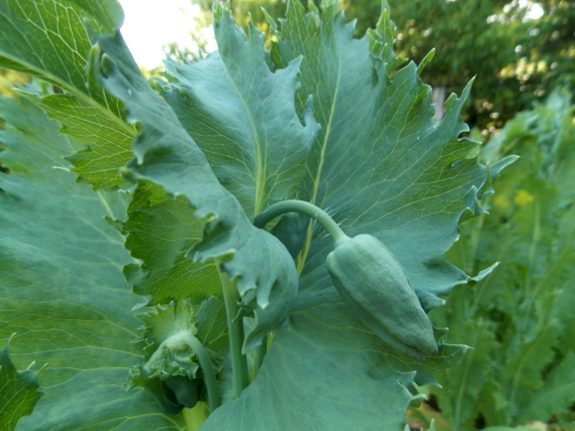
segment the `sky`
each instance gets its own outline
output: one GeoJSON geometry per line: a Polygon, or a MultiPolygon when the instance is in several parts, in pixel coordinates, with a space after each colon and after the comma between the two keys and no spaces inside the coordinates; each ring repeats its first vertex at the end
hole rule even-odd
{"type": "Polygon", "coordinates": [[[519,0],[519,5],[523,7],[528,7],[529,9],[526,18],[531,19],[537,19],[541,17],[544,13],[544,11],[540,4],[536,2],[529,0],[519,0]]]}
{"type": "MultiPolygon", "coordinates": [[[[198,5],[191,5],[191,0],[119,0],[125,12],[125,20],[121,31],[137,63],[149,69],[160,66],[165,56],[162,46],[176,41],[180,48],[188,47],[194,50],[194,44],[189,34],[193,29],[194,19],[199,13],[198,5]]],[[[520,5],[531,7],[527,18],[538,19],[543,13],[541,6],[536,2],[528,0],[519,0],[520,5]]],[[[207,47],[207,51],[213,51],[217,48],[212,34],[203,34],[209,42],[207,47]]]]}
{"type": "MultiPolygon", "coordinates": [[[[180,48],[189,47],[193,49],[194,45],[189,33],[193,29],[194,17],[198,15],[199,9],[197,5],[192,6],[190,0],[119,0],[125,15],[125,20],[121,32],[137,63],[149,69],[160,66],[165,56],[162,46],[176,41],[180,48]]],[[[215,48],[212,42],[208,47],[208,52],[215,48]]]]}

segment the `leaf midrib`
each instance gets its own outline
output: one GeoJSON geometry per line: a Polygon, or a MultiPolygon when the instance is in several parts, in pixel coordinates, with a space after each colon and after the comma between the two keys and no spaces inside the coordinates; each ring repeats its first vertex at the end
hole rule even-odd
{"type": "MultiPolygon", "coordinates": [[[[317,200],[317,195],[319,188],[323,166],[325,159],[325,154],[328,142],[330,136],[332,123],[339,92],[341,75],[341,54],[338,50],[338,69],[337,78],[332,101],[329,118],[326,129],[326,131],[322,145],[320,155],[320,159],[313,186],[313,192],[310,202],[315,205],[317,200]]],[[[310,220],[307,231],[303,249],[297,261],[297,266],[298,274],[301,275],[311,246],[313,231],[313,220],[310,220]]]]}
{"type": "Polygon", "coordinates": [[[257,216],[263,209],[265,201],[265,187],[266,169],[258,131],[256,126],[250,109],[242,94],[238,88],[229,72],[226,62],[221,58],[227,78],[236,93],[242,104],[248,117],[254,138],[255,143],[256,163],[256,167],[253,216],[257,216]]]}

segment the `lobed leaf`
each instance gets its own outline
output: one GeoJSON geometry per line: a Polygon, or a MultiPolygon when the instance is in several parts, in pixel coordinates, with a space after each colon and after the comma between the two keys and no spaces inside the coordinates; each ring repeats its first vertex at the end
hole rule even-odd
{"type": "Polygon", "coordinates": [[[166,62],[168,84],[162,88],[162,94],[177,115],[182,125],[204,153],[219,180],[240,202],[248,216],[253,217],[266,207],[281,200],[293,198],[305,174],[305,164],[312,144],[320,127],[313,118],[311,96],[307,101],[302,115],[304,124],[299,119],[294,106],[294,96],[299,84],[297,80],[301,58],[294,59],[286,68],[271,72],[267,63],[263,37],[252,24],[247,36],[236,25],[232,16],[217,2],[214,14],[214,28],[219,50],[195,63],[180,64],[172,60],[166,62]]]}
{"type": "MultiPolygon", "coordinates": [[[[459,292],[445,316],[446,325],[458,326],[463,322],[488,323],[490,332],[498,342],[489,346],[489,359],[475,365],[475,375],[485,376],[475,410],[483,415],[487,425],[503,425],[524,423],[524,417],[546,421],[550,418],[549,406],[542,397],[535,398],[537,393],[545,393],[547,384],[551,395],[554,381],[548,379],[574,347],[572,332],[574,295],[573,272],[575,221],[573,208],[574,194],[565,185],[574,174],[575,158],[571,143],[574,132],[569,94],[553,93],[545,104],[523,113],[507,123],[503,131],[478,154],[483,160],[492,161],[513,151],[521,155],[521,159],[498,179],[498,194],[487,201],[491,215],[465,227],[461,240],[449,256],[459,256],[464,266],[472,270],[494,260],[502,260],[500,267],[478,284],[475,292],[459,292]],[[533,412],[540,412],[542,417],[534,417],[533,412]]],[[[455,378],[442,380],[446,393],[458,393],[466,381],[455,378]]],[[[455,410],[455,401],[439,397],[445,416],[451,419],[450,412],[455,410]]],[[[567,405],[557,402],[555,413],[560,413],[567,405]]],[[[457,366],[447,374],[458,374],[457,366]]],[[[468,334],[462,334],[460,339],[466,339],[468,334]]]]}
{"type": "Polygon", "coordinates": [[[7,147],[2,153],[3,163],[11,172],[0,176],[0,270],[2,277],[0,288],[0,340],[5,340],[16,331],[11,344],[12,359],[18,368],[33,361],[47,365],[39,378],[44,394],[30,416],[23,417],[17,430],[74,431],[79,429],[118,430],[126,429],[173,430],[184,428],[181,418],[164,416],[152,394],[139,389],[128,392],[123,384],[131,367],[141,361],[141,352],[134,344],[140,323],[130,310],[139,300],[129,290],[121,273],[121,265],[130,261],[119,233],[105,222],[102,215],[121,219],[126,207],[126,197],[118,193],[93,192],[87,185],[74,184],[75,176],[68,171],[63,156],[80,147],[79,142],[58,133],[59,125],[26,100],[0,99],[0,109],[7,126],[0,134],[0,139],[7,147]]]}
{"type": "Polygon", "coordinates": [[[152,183],[142,181],[134,192],[132,200],[128,208],[128,220],[121,224],[121,231],[126,237],[125,247],[130,250],[133,257],[142,260],[141,264],[131,263],[124,268],[124,275],[136,294],[144,296],[150,295],[150,305],[160,303],[189,299],[194,303],[198,303],[212,295],[221,295],[221,286],[215,262],[196,263],[187,257],[202,236],[204,224],[201,220],[196,218],[193,210],[184,198],[174,199],[166,195],[162,188],[152,183]]]}
{"type": "Polygon", "coordinates": [[[543,386],[538,389],[529,400],[528,404],[522,411],[520,421],[525,422],[532,420],[541,420],[548,419],[561,410],[567,410],[575,401],[575,374],[573,371],[575,368],[575,352],[570,352],[552,372],[547,377],[543,386]]]}
{"type": "MultiPolygon", "coordinates": [[[[487,168],[466,156],[475,144],[457,137],[466,130],[459,113],[468,89],[462,98],[450,97],[446,117],[441,123],[431,121],[430,89],[419,81],[417,66],[411,64],[399,70],[392,69],[401,62],[391,55],[390,23],[385,10],[377,30],[364,39],[353,39],[353,24],[345,24],[336,1],[324,1],[322,15],[310,6],[309,14],[298,1],[289,1],[287,15],[270,56],[279,69],[303,54],[300,77],[302,86],[296,95],[298,112],[304,112],[308,95],[313,94],[315,118],[322,126],[308,160],[308,174],[299,195],[330,212],[348,234],[369,233],[378,237],[396,256],[405,268],[426,311],[444,302],[437,296],[447,294],[453,286],[470,280],[466,274],[446,262],[443,255],[457,237],[459,219],[468,215],[481,213],[477,200],[491,186],[487,168]]],[[[301,276],[298,300],[289,325],[277,333],[261,371],[242,397],[223,406],[210,417],[204,426],[208,430],[225,428],[228,418],[239,417],[236,429],[269,429],[278,423],[291,423],[297,410],[297,419],[302,428],[322,429],[317,419],[329,411],[329,429],[402,429],[405,422],[404,411],[413,396],[406,390],[397,391],[396,380],[385,380],[396,372],[417,371],[422,383],[432,383],[431,373],[443,369],[459,359],[466,346],[444,346],[436,362],[418,364],[379,341],[343,304],[323,265],[332,241],[310,226],[304,248],[299,257],[301,276]],[[328,352],[337,363],[350,365],[325,371],[320,361],[308,362],[318,352],[328,352]],[[274,399],[273,413],[259,415],[261,403],[274,399]],[[350,405],[349,400],[358,399],[357,386],[362,387],[362,406],[350,405]],[[342,382],[325,383],[335,373],[342,382]],[[351,387],[348,377],[352,371],[357,387],[351,387]],[[275,372],[276,363],[281,365],[281,372],[275,372]],[[385,410],[389,402],[394,409],[385,410]],[[305,379],[297,379],[304,372],[305,379]]],[[[400,380],[407,387],[411,385],[412,373],[400,380]]],[[[493,180],[504,165],[506,161],[493,168],[493,180]]]]}
{"type": "MultiPolygon", "coordinates": [[[[441,386],[440,388],[433,388],[433,393],[437,395],[442,410],[454,429],[466,429],[472,427],[478,413],[484,405],[480,396],[485,384],[493,378],[494,370],[494,364],[489,356],[496,347],[496,342],[488,322],[480,321],[467,321],[463,320],[449,322],[452,327],[451,336],[456,340],[464,340],[474,347],[462,359],[460,363],[446,370],[444,374],[438,374],[437,378],[441,386]]],[[[451,305],[452,309],[457,307],[455,303],[457,299],[461,300],[462,295],[454,292],[451,305]]]]}
{"type": "Polygon", "coordinates": [[[117,170],[131,159],[130,146],[136,132],[123,121],[120,102],[105,92],[96,81],[88,65],[90,56],[97,55],[92,50],[92,33],[110,32],[118,28],[123,20],[123,12],[117,0],[105,0],[94,2],[86,0],[45,0],[29,2],[22,2],[15,0],[1,0],[0,5],[0,66],[28,73],[50,83],[65,93],[41,96],[30,94],[25,95],[32,101],[64,125],[62,131],[72,136],[82,143],[86,148],[78,148],[76,154],[70,159],[75,165],[74,171],[85,181],[92,183],[95,189],[114,187],[124,182],[117,170]]]}

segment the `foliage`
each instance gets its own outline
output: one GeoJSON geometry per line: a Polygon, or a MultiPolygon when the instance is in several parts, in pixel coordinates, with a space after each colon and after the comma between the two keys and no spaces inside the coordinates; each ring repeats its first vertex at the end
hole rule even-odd
{"type": "Polygon", "coordinates": [[[418,78],[431,56],[416,66],[395,55],[389,10],[384,8],[376,28],[356,40],[353,24],[346,24],[336,0],[325,0],[321,12],[310,3],[309,14],[298,0],[289,1],[281,30],[270,20],[276,41],[265,51],[263,38],[252,25],[245,35],[225,7],[218,5],[213,16],[219,51],[196,62],[169,60],[164,79],[145,79],[117,30],[123,14],[116,0],[46,0],[28,3],[0,0],[0,65],[33,75],[63,91],[52,93],[31,86],[19,91],[21,99],[1,99],[0,108],[7,127],[0,134],[4,146],[0,196],[2,340],[12,335],[15,365],[32,360],[48,364],[39,378],[44,394],[31,415],[21,419],[17,430],[137,429],[268,430],[296,422],[301,429],[403,429],[407,405],[420,398],[417,387],[436,383],[433,377],[460,360],[468,346],[439,342],[446,330],[434,329],[439,352],[421,363],[384,344],[345,303],[330,280],[325,264],[332,242],[315,223],[284,217],[270,231],[254,226],[254,218],[277,203],[296,197],[329,211],[348,235],[370,234],[386,246],[418,298],[412,306],[427,312],[439,306],[455,285],[473,284],[489,274],[490,268],[472,278],[443,258],[458,236],[458,222],[484,212],[477,203],[512,157],[486,167],[470,155],[477,144],[459,135],[468,130],[459,115],[471,86],[448,99],[445,119],[432,122],[431,90],[418,78]]]}
{"type": "Polygon", "coordinates": [[[34,362],[24,371],[17,371],[10,358],[8,349],[9,343],[0,351],[0,427],[2,430],[11,431],[15,428],[20,418],[31,413],[39,398],[42,394],[38,389],[37,377],[38,373],[33,370],[34,362]]]}
{"type": "MultiPolygon", "coordinates": [[[[527,19],[528,7],[517,1],[499,0],[476,0],[456,1],[434,0],[387,0],[395,25],[395,45],[399,54],[414,59],[418,64],[434,48],[439,56],[422,71],[422,79],[434,87],[445,86],[448,94],[461,88],[473,77],[478,76],[470,95],[470,102],[465,108],[465,120],[473,126],[492,131],[499,129],[520,111],[529,109],[534,101],[541,101],[556,87],[567,86],[573,90],[575,73],[573,62],[575,55],[572,42],[575,27],[575,3],[571,1],[548,0],[537,3],[546,11],[539,19],[527,19]]],[[[269,27],[261,8],[262,4],[275,19],[285,14],[285,3],[277,0],[235,0],[233,4],[234,16],[244,27],[250,19],[261,31],[268,31],[269,27]]],[[[357,20],[356,35],[361,36],[367,29],[376,25],[382,0],[340,0],[348,18],[357,20]]],[[[205,17],[211,16],[211,0],[191,0],[201,6],[205,17]]]]}
{"type": "Polygon", "coordinates": [[[464,224],[461,237],[447,256],[468,271],[482,267],[486,262],[501,261],[501,265],[472,290],[459,288],[449,297],[448,305],[434,315],[435,321],[449,326],[454,340],[460,342],[464,340],[475,348],[460,363],[438,378],[444,389],[431,389],[439,398],[439,406],[455,430],[473,429],[476,421],[492,426],[525,424],[529,421],[549,422],[553,417],[559,428],[572,429],[568,411],[575,401],[575,338],[573,333],[575,296],[575,239],[575,148],[573,144],[575,137],[574,110],[569,93],[556,91],[543,104],[520,114],[507,124],[499,136],[482,149],[480,156],[487,162],[511,153],[521,154],[521,159],[502,175],[498,183],[498,194],[488,201],[490,216],[481,216],[464,224]]]}
{"type": "Polygon", "coordinates": [[[518,40],[518,53],[520,58],[509,68],[501,73],[513,73],[521,82],[520,90],[528,94],[533,93],[540,96],[549,94],[553,88],[568,87],[572,92],[575,87],[575,49],[572,43],[572,39],[575,32],[575,2],[571,1],[546,0],[539,2],[545,13],[539,20],[529,21],[526,31],[522,33],[518,40]]]}
{"type": "Polygon", "coordinates": [[[8,69],[0,68],[0,94],[14,97],[13,86],[20,86],[25,84],[29,81],[29,77],[25,74],[21,73],[8,69]]]}

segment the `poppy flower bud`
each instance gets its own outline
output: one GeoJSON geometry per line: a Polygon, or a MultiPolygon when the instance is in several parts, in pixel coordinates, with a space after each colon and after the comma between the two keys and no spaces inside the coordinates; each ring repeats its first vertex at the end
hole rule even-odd
{"type": "Polygon", "coordinates": [[[371,235],[361,234],[351,238],[343,239],[335,243],[335,249],[327,257],[328,271],[335,286],[345,302],[356,316],[381,339],[395,349],[414,359],[422,361],[428,356],[436,355],[438,350],[431,323],[428,316],[422,308],[413,288],[405,271],[397,259],[381,242],[371,235]]]}

